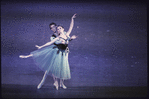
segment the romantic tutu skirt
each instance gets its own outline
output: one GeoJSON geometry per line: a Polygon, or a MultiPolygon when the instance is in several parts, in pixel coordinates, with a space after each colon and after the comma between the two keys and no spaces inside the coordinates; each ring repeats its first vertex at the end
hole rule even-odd
{"type": "Polygon", "coordinates": [[[69,79],[71,78],[69,65],[68,58],[68,52],[64,49],[60,49],[58,46],[54,45],[50,45],[52,46],[48,46],[34,51],[29,54],[33,54],[33,58],[35,62],[35,63],[38,67],[44,71],[47,71],[49,75],[50,74],[52,73],[56,78],[65,79],[69,79]]]}

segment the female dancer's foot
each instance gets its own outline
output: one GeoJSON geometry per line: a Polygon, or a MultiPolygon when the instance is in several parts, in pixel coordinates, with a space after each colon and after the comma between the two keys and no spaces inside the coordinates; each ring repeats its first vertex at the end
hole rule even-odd
{"type": "Polygon", "coordinates": [[[58,81],[55,81],[54,85],[58,91],[58,81]]]}
{"type": "Polygon", "coordinates": [[[67,88],[64,84],[60,84],[60,87],[64,88],[62,89],[67,89],[67,88]]]}
{"type": "Polygon", "coordinates": [[[37,87],[37,89],[40,89],[44,83],[45,80],[47,76],[47,71],[45,71],[44,75],[40,83],[37,87]]]}
{"type": "Polygon", "coordinates": [[[26,55],[21,55],[18,57],[23,58],[27,58],[33,56],[33,54],[28,55],[24,56],[26,55]]]}
{"type": "Polygon", "coordinates": [[[43,83],[42,81],[37,87],[37,89],[40,89],[42,87],[43,83]]]}
{"type": "Polygon", "coordinates": [[[60,87],[64,88],[62,89],[67,89],[67,88],[64,84],[63,82],[65,81],[61,79],[60,82],[60,87]]]}
{"type": "Polygon", "coordinates": [[[21,55],[18,57],[23,58],[27,58],[27,56],[21,55]]]}

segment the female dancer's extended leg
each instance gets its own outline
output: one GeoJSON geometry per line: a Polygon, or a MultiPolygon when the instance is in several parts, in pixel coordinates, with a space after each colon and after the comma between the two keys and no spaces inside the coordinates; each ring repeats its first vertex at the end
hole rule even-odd
{"type": "Polygon", "coordinates": [[[55,84],[56,79],[54,75],[52,74],[54,82],[55,84]]]}
{"type": "MultiPolygon", "coordinates": [[[[41,81],[37,87],[37,89],[40,89],[44,83],[45,80],[47,76],[47,71],[45,71],[44,75],[41,81]]],[[[56,79],[54,75],[51,76],[53,76],[54,84],[54,85],[58,91],[58,84],[57,77],[56,79]]],[[[27,55],[21,55],[18,57],[22,58],[26,58],[34,56],[32,55],[34,54],[31,54],[27,55]]]]}
{"type": "Polygon", "coordinates": [[[55,86],[58,91],[58,81],[56,77],[55,79],[54,86],[55,86]]]}
{"type": "Polygon", "coordinates": [[[22,58],[26,58],[31,57],[34,55],[32,54],[28,55],[21,55],[18,57],[22,58]]]}
{"type": "Polygon", "coordinates": [[[37,89],[40,89],[44,83],[45,80],[47,76],[47,71],[45,71],[45,73],[40,83],[37,87],[37,89]]]}

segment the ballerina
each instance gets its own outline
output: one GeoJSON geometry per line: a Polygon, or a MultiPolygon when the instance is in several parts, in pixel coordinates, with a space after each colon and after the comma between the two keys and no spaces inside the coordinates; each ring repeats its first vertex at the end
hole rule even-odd
{"type": "MultiPolygon", "coordinates": [[[[68,60],[68,52],[69,54],[68,44],[70,40],[70,36],[69,36],[72,30],[74,23],[74,19],[76,16],[76,14],[74,14],[71,19],[71,21],[69,29],[67,32],[64,32],[64,28],[62,26],[58,26],[57,28],[58,36],[56,38],[49,42],[41,46],[35,45],[35,46],[39,49],[32,52],[28,55],[21,55],[18,57],[23,58],[33,57],[34,60],[38,67],[42,69],[45,73],[41,82],[37,87],[39,90],[43,84],[44,81],[47,75],[47,74],[52,73],[54,81],[54,85],[58,91],[59,84],[58,86],[58,77],[60,80],[60,87],[64,88],[64,89],[68,88],[64,85],[64,80],[69,79],[71,78],[70,73],[69,65],[68,60]],[[57,41],[60,42],[52,46],[52,44],[57,42],[57,41]]],[[[74,34],[71,38],[71,39],[75,39],[76,37],[74,34]]]]}
{"type": "MultiPolygon", "coordinates": [[[[57,26],[56,23],[53,22],[49,24],[50,30],[54,31],[53,32],[53,35],[51,37],[51,41],[55,39],[59,34],[57,32],[57,28],[56,30],[57,26]]],[[[47,75],[46,72],[45,73],[42,80],[38,86],[37,85],[37,89],[40,89],[44,82],[47,76],[45,75],[47,75]]],[[[74,35],[68,40],[71,41],[77,37],[74,35]]],[[[54,43],[55,45],[60,44],[60,43],[61,42],[57,41],[54,43]]],[[[54,83],[55,85],[55,80],[56,78],[52,75],[53,77],[54,83]]],[[[67,33],[65,32],[64,32],[65,34],[67,33]]]]}

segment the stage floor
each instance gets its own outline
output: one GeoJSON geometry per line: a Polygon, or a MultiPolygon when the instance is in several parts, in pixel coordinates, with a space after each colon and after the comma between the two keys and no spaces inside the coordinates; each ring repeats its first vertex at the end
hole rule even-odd
{"type": "Polygon", "coordinates": [[[147,97],[147,87],[113,87],[95,86],[90,86],[72,87],[68,87],[67,89],[63,89],[61,88],[58,90],[56,90],[54,86],[44,86],[40,89],[37,89],[35,85],[15,85],[3,84],[2,87],[2,98],[118,98],[125,97],[123,98],[130,97],[147,97]]]}

